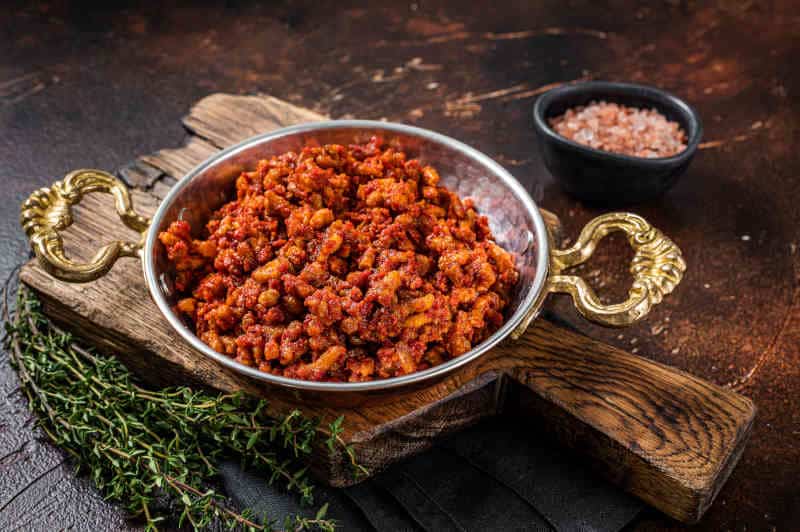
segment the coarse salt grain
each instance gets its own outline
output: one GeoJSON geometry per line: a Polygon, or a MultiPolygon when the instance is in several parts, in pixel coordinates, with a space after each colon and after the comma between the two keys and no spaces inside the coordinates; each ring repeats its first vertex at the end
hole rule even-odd
{"type": "Polygon", "coordinates": [[[565,113],[549,120],[550,125],[559,134],[578,143],[600,150],[647,158],[669,157],[677,154],[686,149],[687,135],[678,123],[669,120],[655,109],[644,109],[629,107],[603,101],[592,101],[588,105],[567,109],[565,113]]]}

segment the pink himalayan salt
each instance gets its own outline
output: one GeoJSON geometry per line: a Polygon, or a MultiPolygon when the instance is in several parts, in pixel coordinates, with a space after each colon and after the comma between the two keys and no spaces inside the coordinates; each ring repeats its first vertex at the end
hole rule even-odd
{"type": "Polygon", "coordinates": [[[549,120],[550,125],[559,134],[578,143],[600,150],[639,157],[650,158],[667,157],[678,154],[686,148],[686,133],[676,122],[670,121],[663,115],[654,109],[644,109],[629,107],[603,101],[592,101],[586,106],[580,106],[568,109],[564,114],[549,120]]]}

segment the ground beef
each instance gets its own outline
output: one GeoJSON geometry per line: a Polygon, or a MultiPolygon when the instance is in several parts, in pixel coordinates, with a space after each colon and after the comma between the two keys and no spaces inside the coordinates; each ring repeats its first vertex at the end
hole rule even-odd
{"type": "Polygon", "coordinates": [[[159,236],[175,269],[175,286],[181,296],[175,310],[189,319],[200,339],[217,351],[264,372],[305,380],[357,382],[398,376],[425,369],[465,353],[500,327],[511,290],[519,277],[511,256],[494,242],[485,216],[477,215],[471,200],[463,200],[440,184],[437,171],[374,139],[364,145],[309,147],[260,161],[254,170],[242,173],[236,183],[237,198],[219,208],[207,223],[202,239],[194,239],[188,222],[178,220],[159,236]]]}

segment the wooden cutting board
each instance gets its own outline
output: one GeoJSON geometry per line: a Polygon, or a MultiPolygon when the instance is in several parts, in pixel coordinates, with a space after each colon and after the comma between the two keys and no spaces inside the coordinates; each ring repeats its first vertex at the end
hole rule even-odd
{"type": "MultiPolygon", "coordinates": [[[[104,350],[113,351],[133,371],[152,385],[198,384],[225,391],[240,390],[270,399],[271,411],[279,415],[295,408],[326,421],[345,415],[344,441],[354,446],[358,461],[374,472],[399,459],[426,449],[435,439],[505,410],[535,430],[551,432],[563,445],[586,456],[591,467],[670,516],[685,522],[697,521],[712,502],[740,456],[751,429],[756,409],[750,400],[731,391],[685,373],[604,344],[543,319],[536,321],[520,341],[505,343],[441,381],[427,387],[392,395],[368,397],[355,407],[305,403],[302,395],[291,398],[269,395],[262,385],[221,367],[189,348],[168,326],[149,297],[138,260],[122,259],[100,280],[86,284],[68,284],[53,279],[34,261],[22,268],[21,279],[40,294],[47,314],[104,350]]],[[[191,134],[184,146],[141,157],[118,172],[132,187],[135,209],[149,217],[170,187],[191,168],[224,147],[251,136],[287,125],[324,118],[315,113],[268,96],[239,96],[216,94],[199,101],[182,121],[191,134]]],[[[86,260],[108,240],[133,236],[117,219],[109,196],[89,195],[74,212],[75,223],[64,233],[68,254],[86,260]]],[[[347,457],[319,448],[314,457],[314,474],[339,487],[354,482],[347,457]]]]}

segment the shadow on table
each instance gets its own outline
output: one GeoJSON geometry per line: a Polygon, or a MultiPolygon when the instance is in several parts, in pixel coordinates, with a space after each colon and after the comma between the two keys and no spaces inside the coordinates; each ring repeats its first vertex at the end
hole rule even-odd
{"type": "MultiPolygon", "coordinates": [[[[317,505],[329,503],[328,516],[337,519],[344,530],[381,530],[489,531],[498,530],[618,531],[631,522],[644,505],[591,472],[578,456],[561,448],[548,438],[546,427],[522,423],[518,417],[498,416],[444,439],[429,451],[399,463],[361,484],[345,489],[318,486],[314,492],[317,505]]],[[[268,485],[265,479],[240,470],[238,464],[226,463],[222,469],[225,487],[236,503],[254,509],[257,514],[280,516],[300,512],[314,515],[315,509],[300,507],[296,499],[268,485]]]]}

